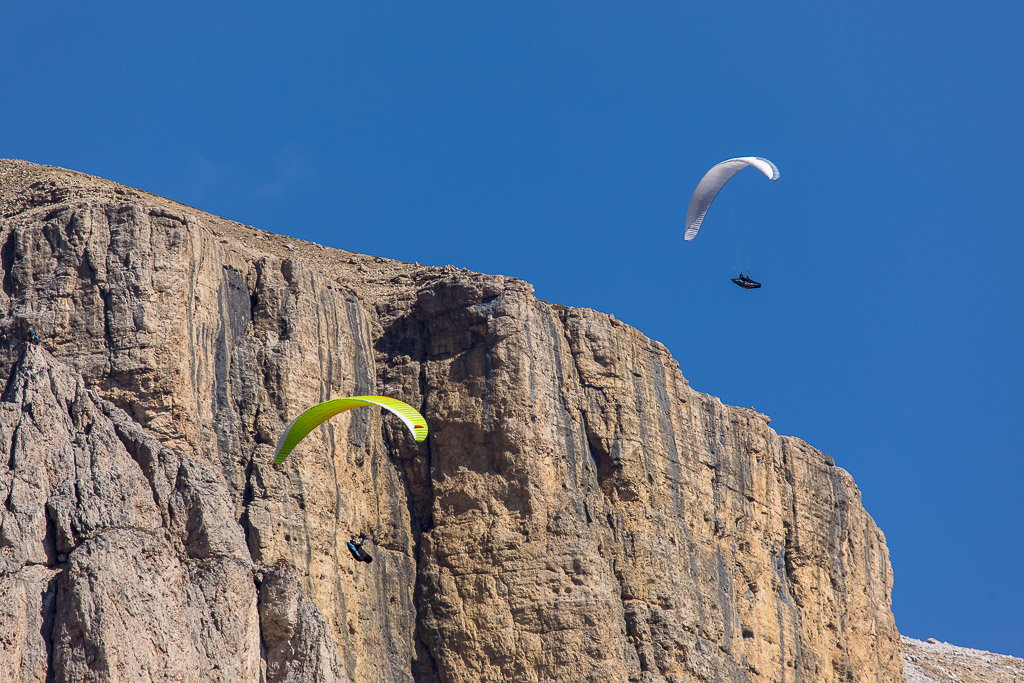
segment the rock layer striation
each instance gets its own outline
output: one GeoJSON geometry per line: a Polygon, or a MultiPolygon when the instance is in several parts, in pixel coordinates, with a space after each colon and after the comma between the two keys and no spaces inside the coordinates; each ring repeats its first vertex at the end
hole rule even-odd
{"type": "Polygon", "coordinates": [[[6,160],[0,163],[0,371],[7,381],[0,413],[0,668],[13,681],[141,680],[162,681],[900,681],[901,645],[890,608],[892,575],[884,537],[863,508],[853,479],[827,456],[800,440],[775,434],[767,417],[691,389],[668,349],[608,315],[541,302],[528,284],[512,278],[403,263],[322,247],[236,224],[153,195],[74,172],[6,160]],[[349,410],[309,436],[281,467],[271,465],[273,446],[286,423],[312,402],[351,394],[385,394],[406,400],[426,415],[432,433],[422,445],[378,410],[349,410]],[[352,563],[344,542],[364,533],[370,540],[373,564],[352,563]],[[42,342],[26,344],[30,326],[42,342]]]}

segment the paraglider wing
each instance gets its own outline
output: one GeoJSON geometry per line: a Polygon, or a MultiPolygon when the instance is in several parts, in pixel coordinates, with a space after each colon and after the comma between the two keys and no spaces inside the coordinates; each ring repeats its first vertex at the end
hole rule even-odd
{"type": "Polygon", "coordinates": [[[710,169],[701,180],[694,192],[689,205],[686,220],[686,228],[684,240],[689,241],[695,238],[704,218],[716,196],[725,184],[738,172],[749,165],[756,168],[766,175],[770,180],[779,180],[779,170],[770,160],[760,157],[738,157],[721,162],[710,169]]]}
{"type": "Polygon", "coordinates": [[[278,442],[274,460],[275,465],[282,463],[298,443],[314,429],[325,421],[337,414],[356,407],[369,406],[378,406],[387,410],[399,417],[412,433],[417,442],[425,441],[428,431],[426,421],[420,413],[404,402],[384,396],[355,396],[329,400],[313,406],[295,418],[281,436],[278,442]]]}

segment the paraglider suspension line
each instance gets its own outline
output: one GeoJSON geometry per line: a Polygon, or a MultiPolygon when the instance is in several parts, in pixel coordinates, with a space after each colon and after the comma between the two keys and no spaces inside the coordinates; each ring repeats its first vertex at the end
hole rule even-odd
{"type": "MultiPolygon", "coordinates": [[[[735,257],[739,257],[742,264],[742,250],[740,245],[740,241],[738,227],[735,220],[735,213],[733,207],[729,204],[730,220],[734,239],[735,249],[735,257]]],[[[732,268],[733,272],[738,271],[735,261],[732,264],[732,268]]]]}

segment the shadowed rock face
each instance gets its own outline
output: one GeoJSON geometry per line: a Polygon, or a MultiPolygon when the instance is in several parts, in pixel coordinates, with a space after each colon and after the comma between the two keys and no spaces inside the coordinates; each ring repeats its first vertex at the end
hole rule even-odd
{"type": "Polygon", "coordinates": [[[408,264],[326,248],[254,230],[148,194],[74,172],[0,160],[0,373],[8,379],[0,416],[0,667],[16,680],[523,681],[899,681],[903,659],[889,604],[892,576],[884,537],[864,510],[851,476],[805,442],[775,434],[765,416],[692,390],[666,348],[607,315],[537,301],[529,284],[510,278],[408,264]],[[273,447],[286,422],[316,400],[351,394],[391,394],[422,410],[432,431],[426,444],[416,444],[398,422],[369,409],[346,412],[309,436],[280,468],[271,465],[273,447]],[[353,563],[343,544],[357,533],[372,539],[373,565],[353,563]],[[43,341],[37,347],[22,344],[30,325],[43,341]]]}

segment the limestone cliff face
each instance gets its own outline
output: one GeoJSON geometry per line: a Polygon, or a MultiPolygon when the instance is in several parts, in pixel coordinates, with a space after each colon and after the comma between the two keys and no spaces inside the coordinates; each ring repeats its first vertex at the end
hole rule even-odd
{"type": "Polygon", "coordinates": [[[149,194],[73,172],[6,160],[0,163],[0,370],[7,379],[0,419],[0,680],[305,681],[900,681],[902,650],[890,609],[892,576],[884,537],[862,507],[855,483],[831,459],[800,440],[775,434],[765,416],[692,390],[666,348],[605,314],[547,304],[516,279],[372,258],[261,232],[149,194]],[[386,394],[404,399],[427,415],[431,436],[421,445],[378,411],[350,410],[310,436],[281,467],[271,465],[274,443],[289,420],[314,401],[350,394],[386,394]],[[353,564],[343,544],[356,533],[372,539],[373,565],[353,564]],[[23,344],[29,326],[42,338],[39,345],[23,344]]]}
{"type": "Polygon", "coordinates": [[[902,640],[905,662],[903,671],[906,683],[946,683],[952,681],[959,683],[1019,683],[1024,680],[1024,659],[968,648],[954,646],[931,638],[924,642],[903,636],[902,640]]]}

